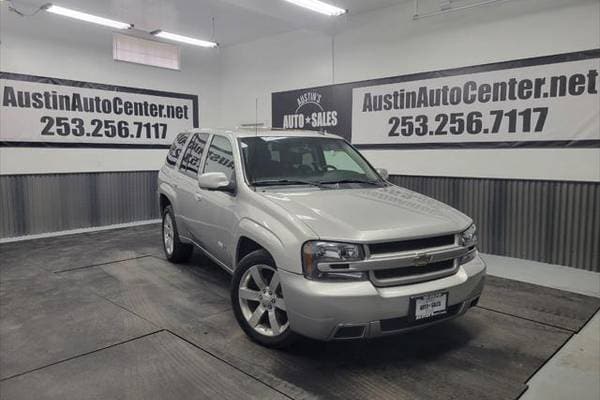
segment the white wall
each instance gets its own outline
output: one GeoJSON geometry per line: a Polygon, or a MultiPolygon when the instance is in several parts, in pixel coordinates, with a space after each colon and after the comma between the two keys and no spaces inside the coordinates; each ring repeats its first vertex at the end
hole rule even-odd
{"type": "MultiPolygon", "coordinates": [[[[9,12],[3,3],[0,15],[0,71],[21,73],[168,91],[199,95],[200,121],[201,126],[213,126],[219,124],[219,51],[184,47],[181,52],[182,62],[182,71],[173,71],[112,60],[112,34],[111,30],[42,13],[33,17],[23,18],[9,12]]],[[[8,174],[99,171],[110,165],[111,170],[158,170],[164,161],[165,150],[144,150],[62,149],[0,148],[0,174],[8,174]]]]}
{"type": "MultiPolygon", "coordinates": [[[[338,23],[333,63],[331,36],[301,30],[223,49],[221,61],[221,124],[227,126],[256,121],[256,98],[259,105],[257,121],[271,125],[271,92],[335,83],[340,83],[530,57],[600,48],[600,0],[515,0],[413,21],[414,5],[411,1],[363,15],[350,16],[338,23]]],[[[600,181],[600,152],[596,149],[525,149],[519,150],[373,150],[364,152],[375,165],[388,168],[392,173],[411,175],[495,177],[537,179],[600,181]]]]}
{"type": "MultiPolygon", "coordinates": [[[[337,32],[332,60],[332,38],[327,34],[311,31],[296,31],[218,50],[182,47],[182,70],[178,72],[112,61],[112,32],[103,28],[42,14],[29,18],[21,18],[7,11],[4,3],[0,17],[0,70],[196,94],[200,97],[200,123],[202,127],[233,126],[257,121],[271,125],[271,92],[335,83],[346,82],[588,49],[600,47],[600,0],[515,0],[420,20],[413,21],[413,0],[407,0],[395,6],[364,14],[333,20],[337,32]]],[[[600,152],[596,149],[526,149],[520,150],[373,150],[364,152],[378,166],[387,167],[392,173],[414,175],[504,177],[537,179],[600,180],[600,152]]],[[[101,160],[111,159],[114,168],[124,170],[157,170],[163,161],[164,150],[134,150],[14,149],[0,148],[0,174],[45,172],[96,171],[102,168],[101,160]]]]}

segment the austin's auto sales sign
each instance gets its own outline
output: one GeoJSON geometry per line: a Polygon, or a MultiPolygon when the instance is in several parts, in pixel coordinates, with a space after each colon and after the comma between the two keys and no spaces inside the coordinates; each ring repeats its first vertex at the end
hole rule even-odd
{"type": "Polygon", "coordinates": [[[344,136],[361,148],[476,147],[600,147],[600,50],[589,51],[418,74],[273,94],[273,124],[288,128],[321,129],[344,136]],[[291,104],[293,100],[297,106],[281,110],[283,104],[291,104]]]}
{"type": "Polygon", "coordinates": [[[194,95],[150,90],[9,73],[0,73],[0,139],[3,146],[18,145],[67,145],[115,147],[164,147],[169,145],[178,133],[198,126],[198,98],[194,95]]]}
{"type": "Polygon", "coordinates": [[[308,129],[336,127],[338,123],[336,110],[330,111],[326,110],[321,102],[323,95],[318,91],[314,90],[304,92],[296,99],[298,106],[293,114],[284,115],[283,120],[283,128],[288,129],[308,129]]]}

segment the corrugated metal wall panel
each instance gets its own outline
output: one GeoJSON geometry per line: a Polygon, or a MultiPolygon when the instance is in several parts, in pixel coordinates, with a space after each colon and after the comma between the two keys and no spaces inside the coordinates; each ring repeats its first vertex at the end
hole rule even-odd
{"type": "Polygon", "coordinates": [[[569,266],[594,271],[600,271],[600,183],[490,179],[407,176],[394,176],[389,179],[396,184],[424,194],[449,204],[473,218],[479,227],[480,237],[480,248],[483,252],[569,266]]]}
{"type": "MultiPolygon", "coordinates": [[[[449,204],[469,215],[477,222],[480,232],[480,247],[483,252],[570,266],[600,272],[600,183],[460,178],[401,176],[390,177],[394,183],[425,194],[449,204]]],[[[10,237],[155,219],[159,217],[156,202],[156,171],[124,172],[6,176],[0,176],[0,238],[10,237]]]]}
{"type": "Polygon", "coordinates": [[[150,171],[122,172],[0,176],[0,238],[11,237],[132,222],[159,218],[156,201],[157,179],[157,172],[150,171]]]}

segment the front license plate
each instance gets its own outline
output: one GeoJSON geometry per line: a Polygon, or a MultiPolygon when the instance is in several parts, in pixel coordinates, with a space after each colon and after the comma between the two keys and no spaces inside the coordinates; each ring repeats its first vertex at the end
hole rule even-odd
{"type": "Polygon", "coordinates": [[[413,298],[414,304],[414,316],[415,320],[419,320],[445,314],[447,311],[447,293],[436,293],[434,294],[426,295],[413,298]]]}

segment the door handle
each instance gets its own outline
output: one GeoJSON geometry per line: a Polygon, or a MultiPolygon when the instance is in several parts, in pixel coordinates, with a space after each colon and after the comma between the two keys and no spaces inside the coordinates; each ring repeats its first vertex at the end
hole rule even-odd
{"type": "Polygon", "coordinates": [[[201,193],[197,192],[194,195],[195,199],[198,201],[202,201],[203,199],[203,197],[201,193]]]}

